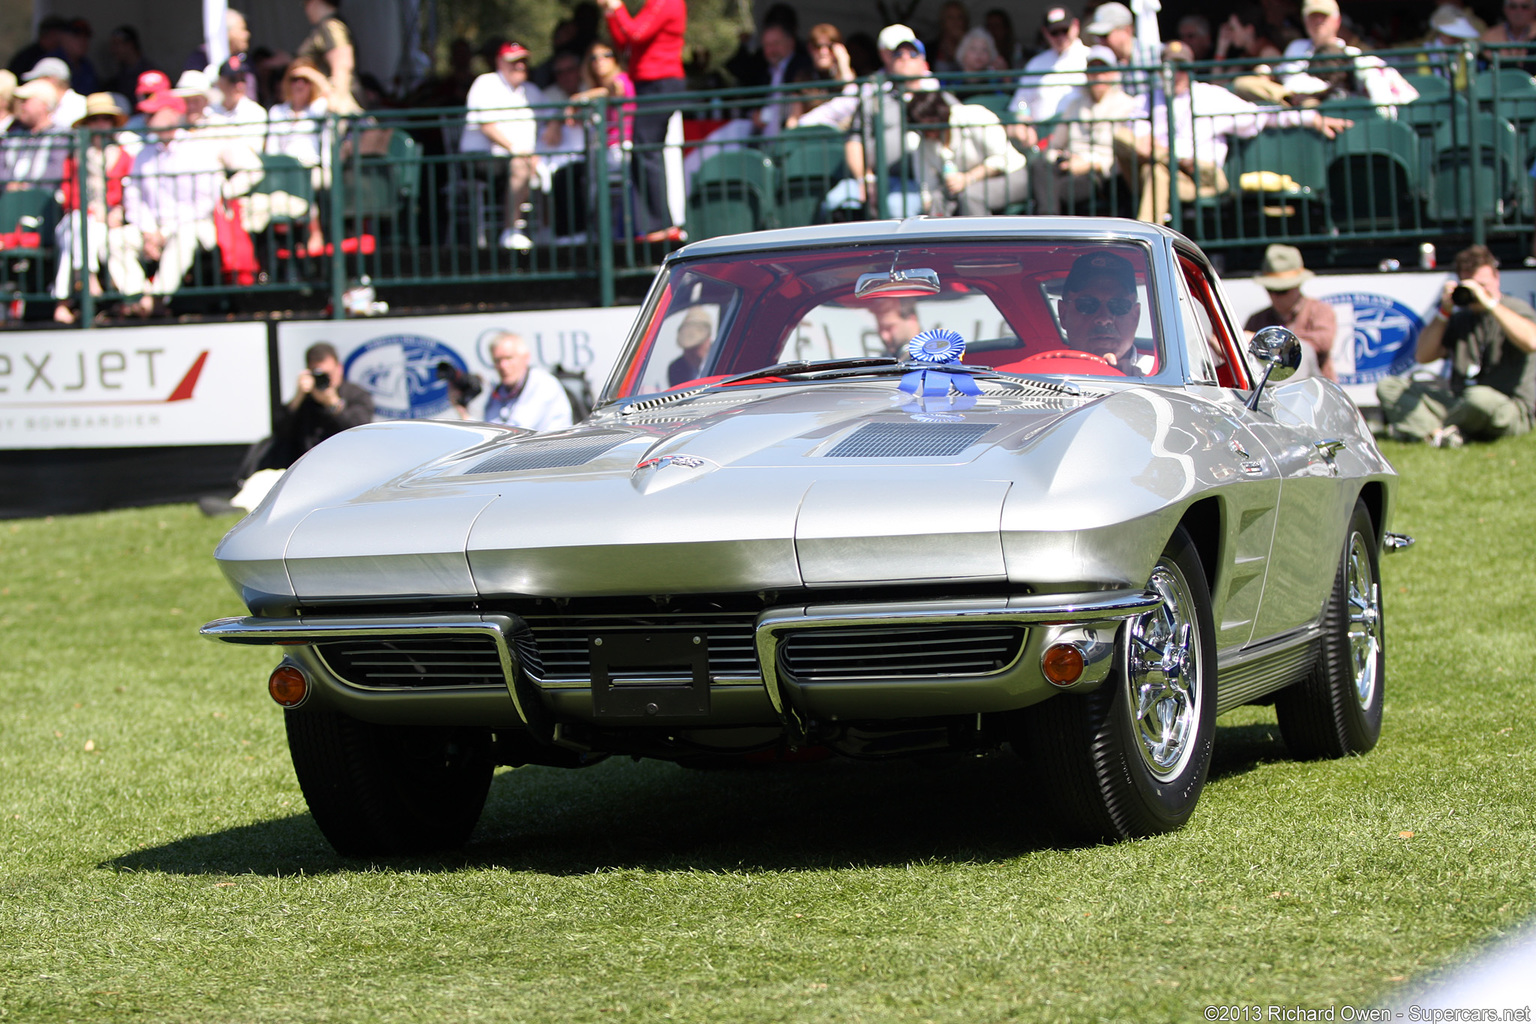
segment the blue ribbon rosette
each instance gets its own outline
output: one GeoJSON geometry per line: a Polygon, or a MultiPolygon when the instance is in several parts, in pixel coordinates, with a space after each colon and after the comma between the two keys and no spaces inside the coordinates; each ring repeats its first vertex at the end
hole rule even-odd
{"type": "Polygon", "coordinates": [[[944,367],[959,365],[965,350],[965,340],[957,331],[940,328],[920,332],[907,345],[909,361],[919,367],[904,375],[899,386],[902,391],[915,395],[929,397],[947,396],[953,393],[972,396],[980,395],[980,390],[969,375],[945,372],[944,367]]]}

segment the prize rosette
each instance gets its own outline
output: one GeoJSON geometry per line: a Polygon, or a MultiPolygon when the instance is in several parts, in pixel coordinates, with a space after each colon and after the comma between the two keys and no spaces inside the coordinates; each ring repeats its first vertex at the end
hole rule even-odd
{"type": "Polygon", "coordinates": [[[899,389],[910,394],[934,397],[955,393],[974,396],[981,392],[969,375],[945,372],[944,367],[960,364],[966,345],[965,339],[956,331],[939,328],[921,332],[910,340],[907,347],[909,362],[920,367],[902,377],[899,389]]]}

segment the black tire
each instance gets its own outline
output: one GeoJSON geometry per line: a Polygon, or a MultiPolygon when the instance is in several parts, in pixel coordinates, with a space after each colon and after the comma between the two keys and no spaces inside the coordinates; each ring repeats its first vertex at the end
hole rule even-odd
{"type": "Polygon", "coordinates": [[[1384,696],[1384,638],[1378,550],[1373,522],[1363,502],[1357,501],[1348,529],[1333,589],[1324,616],[1324,633],[1317,661],[1306,679],[1278,693],[1275,705],[1280,732],[1293,756],[1302,759],[1337,758],[1367,752],[1374,747],[1380,735],[1384,696]]]}
{"type": "Polygon", "coordinates": [[[1207,775],[1215,730],[1216,694],[1216,652],[1209,590],[1197,551],[1182,526],[1169,540],[1148,584],[1166,595],[1163,607],[1122,625],[1112,672],[1103,685],[1086,694],[1062,694],[1018,713],[1013,741],[1016,751],[1034,766],[1047,804],[1068,831],[1087,838],[1113,840],[1161,834],[1183,826],[1196,806],[1207,775]],[[1144,707],[1132,694],[1146,685],[1162,696],[1144,707]],[[1176,728],[1169,733],[1161,732],[1161,711],[1169,711],[1176,728]]]}
{"type": "Polygon", "coordinates": [[[365,858],[452,849],[466,842],[482,812],[494,769],[491,733],[483,729],[418,726],[388,726],[364,722],[336,712],[298,709],[285,714],[290,751],[298,780],[315,821],[331,845],[344,856],[365,858]]]}

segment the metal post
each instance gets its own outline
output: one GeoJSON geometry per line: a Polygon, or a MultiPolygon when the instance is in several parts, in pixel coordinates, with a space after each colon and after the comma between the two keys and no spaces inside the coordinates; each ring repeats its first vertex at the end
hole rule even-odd
{"type": "Polygon", "coordinates": [[[330,136],[331,171],[330,190],[330,215],[327,230],[332,248],[331,265],[331,288],[332,318],[339,320],[345,318],[344,295],[347,289],[347,279],[342,244],[344,229],[344,204],[346,199],[344,181],[344,168],[340,159],[343,119],[340,115],[328,114],[325,130],[330,136]]]}
{"type": "MultiPolygon", "coordinates": [[[[607,307],[615,304],[615,283],[612,210],[612,191],[609,175],[607,132],[609,98],[601,95],[594,107],[588,108],[587,135],[595,160],[593,172],[596,195],[597,231],[596,245],[598,260],[600,295],[600,306],[607,307]]],[[[623,117],[622,106],[619,114],[623,117]]]]}
{"type": "MultiPolygon", "coordinates": [[[[1474,80],[1475,66],[1475,55],[1471,44],[1462,43],[1462,60],[1467,68],[1468,98],[1469,115],[1467,129],[1468,146],[1471,158],[1467,165],[1471,178],[1469,185],[1469,200],[1472,210],[1472,234],[1473,244],[1486,245],[1487,227],[1485,212],[1481,202],[1480,169],[1482,158],[1477,128],[1479,119],[1476,88],[1474,80]]],[[[1502,162],[1497,139],[1493,139],[1493,164],[1495,182],[1499,181],[1502,175],[1502,162]]]]}
{"type": "MultiPolygon", "coordinates": [[[[893,90],[899,88],[899,84],[890,82],[882,77],[877,81],[873,95],[873,114],[869,121],[873,129],[875,186],[874,207],[876,219],[884,219],[888,214],[889,207],[888,198],[889,183],[888,176],[888,163],[884,147],[883,88],[888,83],[893,90]]],[[[870,170],[868,155],[866,153],[866,182],[870,170]]]]}
{"type": "MultiPolygon", "coordinates": [[[[1177,182],[1177,167],[1178,161],[1176,137],[1177,133],[1173,85],[1173,73],[1171,64],[1163,63],[1158,72],[1165,106],[1167,131],[1168,211],[1169,224],[1179,230],[1182,222],[1182,205],[1177,182]]],[[[1193,116],[1193,107],[1191,102],[1191,112],[1193,116]]],[[[1153,116],[1155,125],[1155,110],[1153,116]]]]}
{"type": "MultiPolygon", "coordinates": [[[[86,190],[87,180],[87,152],[92,140],[93,129],[83,128],[75,133],[77,161],[76,170],[76,182],[77,213],[80,227],[76,241],[76,269],[80,272],[81,284],[81,326],[88,329],[94,327],[95,303],[91,286],[92,280],[89,265],[89,204],[86,190]]],[[[108,225],[104,223],[103,232],[108,231],[108,225]]]]}

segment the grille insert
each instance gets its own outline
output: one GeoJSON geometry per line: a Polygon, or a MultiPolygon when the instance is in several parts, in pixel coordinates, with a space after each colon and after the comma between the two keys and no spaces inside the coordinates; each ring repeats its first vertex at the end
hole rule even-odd
{"type": "Polygon", "coordinates": [[[805,682],[932,678],[987,675],[1006,670],[1019,656],[1027,632],[1023,627],[985,626],[889,628],[881,627],[793,631],[782,643],[780,661],[787,673],[805,682]]]}
{"type": "Polygon", "coordinates": [[[631,436],[625,433],[604,433],[530,440],[518,443],[489,457],[466,470],[466,474],[500,473],[579,466],[593,460],[623,443],[631,436]]]}
{"type": "Polygon", "coordinates": [[[384,688],[403,688],[469,686],[506,686],[495,641],[487,636],[463,635],[413,638],[381,638],[359,637],[316,644],[316,649],[329,667],[341,678],[355,685],[384,688]]]}
{"type": "Polygon", "coordinates": [[[972,445],[996,425],[987,423],[950,423],[877,422],[866,424],[836,444],[823,457],[857,458],[947,457],[956,455],[972,445]]]}
{"type": "MultiPolygon", "coordinates": [[[[588,616],[524,616],[536,640],[540,665],[528,665],[529,674],[541,682],[589,682],[592,677],[588,643],[593,633],[614,634],[678,633],[689,632],[704,634],[708,646],[710,675],[738,678],[760,678],[755,645],[756,612],[721,612],[717,613],[681,613],[675,616],[592,615],[588,616]]],[[[674,676],[679,683],[691,682],[691,677],[682,670],[646,674],[667,679],[674,676]]]]}

